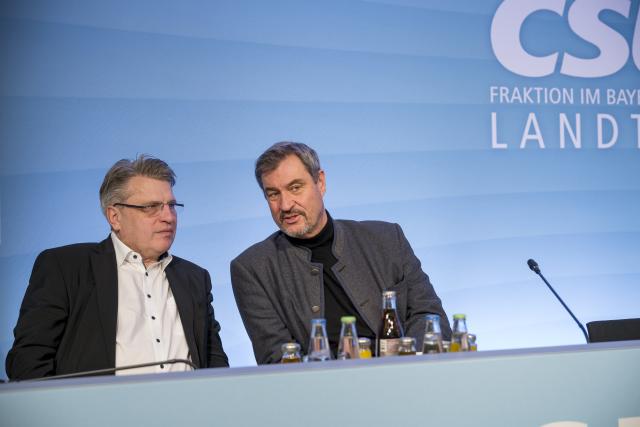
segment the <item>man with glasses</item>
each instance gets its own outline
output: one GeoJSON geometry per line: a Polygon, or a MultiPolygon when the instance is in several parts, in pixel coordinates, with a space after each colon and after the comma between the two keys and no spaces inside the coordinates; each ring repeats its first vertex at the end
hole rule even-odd
{"type": "Polygon", "coordinates": [[[35,378],[180,359],[186,362],[160,364],[133,369],[119,370],[115,374],[163,372],[229,366],[219,335],[220,326],[213,316],[210,276],[204,268],[168,253],[176,234],[177,210],[184,206],[174,198],[175,173],[164,161],[142,155],[132,161],[124,159],[117,162],[107,173],[100,189],[101,208],[111,227],[111,236],[99,243],[84,243],[46,250],[37,257],[14,332],[15,342],[6,359],[7,374],[11,380],[35,378]]]}

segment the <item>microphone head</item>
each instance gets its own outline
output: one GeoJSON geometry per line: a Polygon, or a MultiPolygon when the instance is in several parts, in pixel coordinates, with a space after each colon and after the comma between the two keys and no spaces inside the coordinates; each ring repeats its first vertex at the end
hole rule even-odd
{"type": "Polygon", "coordinates": [[[537,274],[540,274],[540,269],[536,261],[532,259],[529,259],[527,262],[529,268],[537,274]]]}

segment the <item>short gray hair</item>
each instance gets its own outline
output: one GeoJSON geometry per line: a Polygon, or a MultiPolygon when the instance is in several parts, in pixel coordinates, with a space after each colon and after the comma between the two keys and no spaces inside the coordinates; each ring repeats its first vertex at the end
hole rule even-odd
{"type": "Polygon", "coordinates": [[[310,147],[302,143],[296,142],[283,141],[274,144],[263,153],[259,157],[256,161],[255,168],[255,177],[261,189],[263,188],[262,176],[276,169],[285,158],[290,155],[294,155],[298,157],[314,180],[314,182],[318,182],[319,174],[321,168],[319,159],[317,153],[310,147]]]}
{"type": "Polygon", "coordinates": [[[126,188],[130,179],[137,176],[142,176],[168,182],[173,187],[176,181],[176,175],[166,162],[145,154],[140,154],[135,160],[122,159],[115,163],[106,174],[99,191],[100,201],[102,210],[105,215],[107,207],[117,203],[123,203],[129,196],[126,192],[126,188]]]}

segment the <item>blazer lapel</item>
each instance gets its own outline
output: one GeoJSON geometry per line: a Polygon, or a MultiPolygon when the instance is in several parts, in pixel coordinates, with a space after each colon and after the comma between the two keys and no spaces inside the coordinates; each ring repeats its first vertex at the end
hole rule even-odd
{"type": "Polygon", "coordinates": [[[372,294],[371,287],[376,285],[371,283],[367,276],[352,266],[358,264],[351,259],[353,253],[358,253],[357,249],[351,250],[345,247],[347,244],[342,226],[338,220],[334,220],[334,243],[333,250],[338,262],[332,267],[333,273],[339,278],[345,291],[355,305],[362,320],[367,324],[374,334],[378,334],[379,320],[381,305],[380,301],[371,300],[372,294]]]}
{"type": "Polygon", "coordinates": [[[194,315],[195,309],[193,297],[189,291],[190,287],[190,281],[187,272],[179,267],[180,259],[174,256],[170,264],[166,267],[165,271],[172,293],[174,297],[189,349],[192,361],[198,368],[206,365],[202,363],[200,350],[206,351],[206,349],[198,349],[197,343],[201,341],[196,340],[194,315]]]}
{"type": "Polygon", "coordinates": [[[110,367],[115,367],[115,350],[118,302],[118,281],[116,261],[112,240],[108,237],[98,245],[97,249],[91,256],[91,263],[96,287],[100,321],[102,326],[108,363],[110,367]]]}

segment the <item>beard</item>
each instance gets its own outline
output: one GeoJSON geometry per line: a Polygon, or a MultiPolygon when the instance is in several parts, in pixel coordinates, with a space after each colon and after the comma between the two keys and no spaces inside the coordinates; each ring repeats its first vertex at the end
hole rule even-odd
{"type": "Polygon", "coordinates": [[[304,212],[295,209],[285,212],[281,212],[279,216],[279,227],[282,232],[291,237],[296,238],[304,238],[304,236],[316,227],[317,223],[311,224],[307,216],[304,212]],[[298,230],[293,230],[287,229],[284,220],[285,216],[292,214],[299,215],[302,219],[304,224],[302,228],[298,230]]]}

